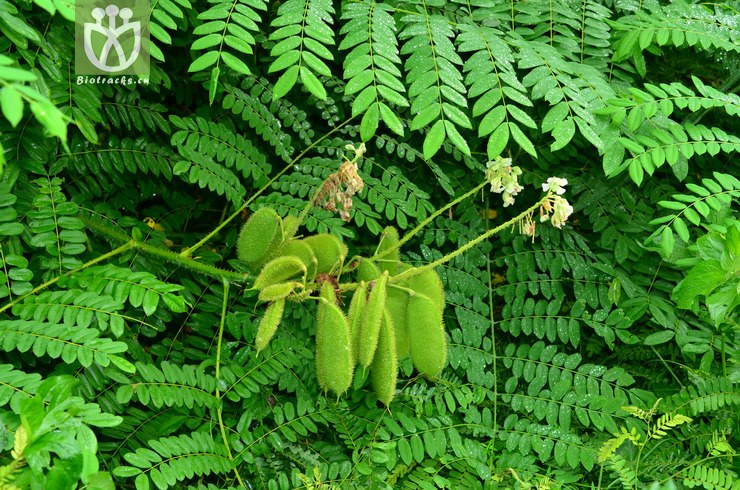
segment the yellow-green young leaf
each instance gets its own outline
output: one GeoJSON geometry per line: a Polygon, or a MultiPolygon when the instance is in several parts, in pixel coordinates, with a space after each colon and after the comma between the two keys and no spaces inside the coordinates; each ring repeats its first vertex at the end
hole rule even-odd
{"type": "Polygon", "coordinates": [[[500,155],[507,146],[509,138],[509,133],[508,124],[505,123],[498,126],[498,128],[493,132],[489,138],[487,146],[487,154],[489,159],[494,159],[500,155]]]}
{"type": "Polygon", "coordinates": [[[264,349],[269,343],[273,337],[279,325],[283,315],[285,303],[285,299],[279,299],[267,307],[265,313],[260,321],[255,339],[255,345],[258,353],[264,349]]]}
{"type": "Polygon", "coordinates": [[[434,304],[439,311],[443,313],[445,306],[445,296],[442,282],[436,270],[432,269],[428,269],[412,277],[406,281],[409,287],[417,293],[427,296],[434,304]]]}
{"type": "Polygon", "coordinates": [[[407,311],[409,299],[409,295],[405,290],[395,287],[392,285],[388,285],[386,303],[386,309],[393,323],[394,327],[396,343],[397,358],[402,359],[408,355],[409,351],[409,341],[407,311]]]}
{"type": "Polygon", "coordinates": [[[382,270],[388,271],[391,276],[395,275],[398,261],[399,261],[399,235],[397,229],[391,226],[386,227],[381,235],[379,244],[374,258],[382,270]]]}
{"type": "Polygon", "coordinates": [[[369,284],[371,291],[368,298],[361,330],[358,355],[358,362],[365,367],[369,367],[372,361],[377,347],[378,339],[386,302],[388,273],[384,272],[379,278],[369,284]]]}
{"type": "Polygon", "coordinates": [[[246,64],[235,56],[227,52],[222,52],[221,57],[225,64],[230,68],[239,73],[246,75],[251,75],[251,72],[246,64]]]}
{"type": "Polygon", "coordinates": [[[427,134],[423,143],[423,154],[425,159],[431,159],[438,151],[444,142],[445,134],[445,130],[444,121],[440,119],[435,123],[427,134]]]}
{"type": "Polygon", "coordinates": [[[358,361],[358,354],[362,323],[366,309],[367,299],[367,284],[362,280],[353,294],[348,311],[348,320],[350,332],[351,343],[353,364],[356,365],[358,361]]]}
{"type": "Polygon", "coordinates": [[[320,386],[325,390],[330,390],[340,395],[347,391],[352,381],[354,366],[352,358],[350,335],[347,319],[339,307],[320,296],[317,317],[316,342],[316,363],[317,375],[320,386]]]}
{"type": "Polygon", "coordinates": [[[21,94],[14,89],[12,85],[8,85],[0,90],[0,108],[3,114],[14,128],[16,127],[21,120],[23,115],[23,102],[21,94]]]}
{"type": "Polygon", "coordinates": [[[279,99],[286,95],[292,88],[295,84],[298,78],[299,69],[298,65],[293,65],[285,71],[282,76],[278,79],[273,88],[273,99],[279,99]]]}
{"type": "Polygon", "coordinates": [[[188,69],[188,72],[195,72],[203,70],[211,66],[217,62],[219,58],[219,52],[216,50],[205,53],[192,62],[188,69]]]}
{"type": "Polygon", "coordinates": [[[30,103],[30,108],[36,119],[51,135],[60,139],[64,147],[68,152],[67,143],[67,120],[63,114],[52,102],[47,99],[43,99],[38,101],[34,101],[30,103]]]}
{"type": "Polygon", "coordinates": [[[664,258],[667,258],[671,256],[675,243],[675,239],[671,227],[665,226],[661,234],[661,248],[664,258]]]}
{"type": "Polygon", "coordinates": [[[381,276],[381,271],[375,263],[370,260],[366,258],[362,258],[359,264],[356,269],[358,278],[358,281],[364,281],[369,282],[376,279],[381,276]]]}
{"type": "Polygon", "coordinates": [[[389,129],[400,136],[404,135],[403,125],[400,120],[392,110],[384,103],[379,103],[380,114],[383,121],[389,129]]]}
{"type": "Polygon", "coordinates": [[[317,97],[322,100],[326,100],[327,94],[325,89],[321,83],[315,75],[311,71],[306,65],[301,65],[300,70],[301,81],[308,91],[317,97]]]}
{"type": "Polygon", "coordinates": [[[398,358],[396,350],[396,340],[394,334],[394,328],[390,316],[386,311],[383,316],[376,352],[370,368],[370,375],[373,388],[376,395],[381,402],[387,406],[390,404],[395,394],[398,371],[398,358]]]}
{"type": "Polygon", "coordinates": [[[317,260],[312,249],[302,240],[290,239],[285,241],[276,254],[279,255],[286,255],[298,257],[306,266],[307,270],[307,280],[311,281],[315,278],[317,269],[317,260]]]}
{"type": "Polygon", "coordinates": [[[240,260],[250,263],[256,263],[266,257],[275,243],[281,239],[281,220],[278,214],[272,208],[264,207],[257,210],[249,219],[242,229],[238,238],[237,245],[237,255],[240,260]]]}
{"type": "Polygon", "coordinates": [[[360,136],[363,141],[367,141],[374,136],[378,126],[379,120],[379,109],[377,103],[373,103],[364,114],[360,124],[360,136]]]}
{"type": "Polygon", "coordinates": [[[681,217],[677,216],[674,220],[673,225],[675,230],[679,236],[684,242],[688,243],[690,238],[689,231],[684,221],[681,217]]]}
{"type": "Polygon", "coordinates": [[[261,290],[258,296],[258,300],[265,302],[274,301],[285,298],[291,294],[294,290],[303,286],[303,284],[295,281],[290,282],[275,284],[268,286],[261,290]]]}
{"type": "Polygon", "coordinates": [[[220,67],[221,66],[217,65],[213,67],[209,84],[209,104],[212,105],[215,99],[216,92],[218,85],[218,81],[220,74],[220,67]]]}
{"type": "Polygon", "coordinates": [[[643,180],[644,174],[644,170],[640,162],[637,158],[633,158],[629,165],[629,174],[632,180],[639,186],[643,180]]]}
{"type": "Polygon", "coordinates": [[[464,154],[470,156],[470,149],[467,142],[463,136],[459,133],[455,125],[449,120],[445,120],[444,123],[445,125],[446,135],[450,142],[460,151],[464,154]]]}
{"type": "Polygon", "coordinates": [[[447,362],[447,347],[444,327],[442,317],[442,313],[430,298],[422,294],[416,294],[410,297],[407,315],[411,358],[414,366],[419,372],[433,379],[441,373],[447,362]]]}
{"type": "Polygon", "coordinates": [[[347,246],[338,239],[335,235],[327,234],[320,234],[307,237],[303,240],[312,250],[317,260],[317,274],[334,272],[343,264],[348,252],[347,246]]]}
{"type": "Polygon", "coordinates": [[[253,285],[254,289],[262,290],[271,285],[285,282],[290,279],[296,278],[301,275],[305,276],[307,270],[305,265],[298,257],[288,256],[281,256],[272,260],[265,265],[258,276],[253,285]]]}

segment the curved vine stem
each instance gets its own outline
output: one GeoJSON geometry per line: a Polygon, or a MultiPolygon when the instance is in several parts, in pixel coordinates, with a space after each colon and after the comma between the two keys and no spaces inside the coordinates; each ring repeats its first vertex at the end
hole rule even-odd
{"type": "MultiPolygon", "coordinates": [[[[229,288],[230,284],[228,280],[222,278],[223,288],[223,298],[221,315],[217,340],[217,347],[215,369],[216,386],[215,395],[219,401],[219,405],[217,409],[217,417],[221,435],[229,460],[233,463],[235,461],[227,438],[226,429],[223,419],[222,412],[221,395],[219,387],[221,356],[222,344],[228,300],[229,288]]],[[[234,465],[234,474],[241,487],[248,488],[245,484],[235,464],[234,465]]]]}
{"type": "Polygon", "coordinates": [[[439,259],[420,267],[415,267],[390,278],[388,283],[396,283],[408,279],[425,271],[447,262],[463,253],[506,228],[514,225],[526,216],[536,210],[553,195],[548,192],[544,197],[518,215],[496,227],[491,229],[452,252],[439,259]]]}
{"type": "Polygon", "coordinates": [[[135,247],[135,242],[130,240],[117,248],[92,260],[73,270],[68,271],[53,278],[41,284],[25,294],[17,297],[13,300],[0,307],[0,313],[5,311],[25,298],[34,295],[39,292],[56,283],[61,278],[71,274],[82,270],[113,257],[135,247]]]}

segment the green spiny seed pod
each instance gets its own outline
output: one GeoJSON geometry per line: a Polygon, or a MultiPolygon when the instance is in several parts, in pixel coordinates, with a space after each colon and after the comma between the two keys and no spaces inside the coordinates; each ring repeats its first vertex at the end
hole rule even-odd
{"type": "Polygon", "coordinates": [[[339,240],[336,236],[329,234],[319,234],[307,237],[303,240],[312,250],[317,260],[317,274],[333,272],[340,267],[347,255],[348,251],[347,246],[339,240]]]}
{"type": "Polygon", "coordinates": [[[359,281],[369,282],[379,278],[382,272],[375,263],[370,260],[366,258],[362,258],[359,264],[356,269],[359,281]]]}
{"type": "Polygon", "coordinates": [[[357,365],[358,359],[358,354],[362,323],[365,313],[367,301],[367,284],[362,280],[354,293],[350,302],[348,313],[348,319],[350,330],[353,364],[357,365]]]}
{"type": "Polygon", "coordinates": [[[407,291],[389,284],[387,288],[386,308],[394,326],[396,345],[397,358],[402,359],[408,355],[409,351],[408,325],[407,314],[409,295],[407,291]]]}
{"type": "Polygon", "coordinates": [[[322,282],[320,290],[320,297],[326,300],[332,304],[337,305],[337,299],[336,292],[332,284],[328,282],[322,282]]]}
{"type": "Polygon", "coordinates": [[[301,218],[297,216],[291,215],[286,215],[282,221],[282,231],[284,240],[288,240],[293,238],[301,224],[301,218]]]}
{"type": "Polygon", "coordinates": [[[377,347],[378,339],[386,302],[388,273],[384,272],[379,278],[372,283],[372,289],[368,298],[360,336],[358,355],[358,362],[365,367],[369,367],[372,361],[377,347]]]}
{"type": "Polygon", "coordinates": [[[255,345],[258,353],[262,351],[269,343],[273,337],[279,325],[283,315],[285,303],[285,299],[279,299],[268,306],[259,324],[255,340],[255,345]]]}
{"type": "Polygon", "coordinates": [[[405,281],[411,289],[420,294],[427,296],[442,313],[445,307],[445,296],[442,282],[436,270],[432,269],[427,269],[405,281]]]}
{"type": "Polygon", "coordinates": [[[410,351],[413,364],[419,372],[429,377],[433,378],[439,375],[447,362],[447,349],[445,331],[443,323],[442,312],[432,299],[422,294],[415,294],[410,297],[407,312],[410,351]]]}
{"type": "Polygon", "coordinates": [[[352,359],[350,335],[347,319],[339,307],[332,300],[327,300],[324,295],[334,295],[332,285],[325,284],[322,288],[317,315],[316,342],[316,363],[317,375],[320,386],[325,390],[330,390],[340,395],[347,391],[352,381],[354,366],[352,359]],[[328,289],[332,289],[331,294],[328,289]]]}
{"type": "Polygon", "coordinates": [[[317,264],[317,260],[311,248],[303,240],[291,239],[286,241],[285,241],[278,251],[276,255],[285,255],[297,257],[303,261],[307,269],[307,280],[311,281],[316,277],[317,264]]]}
{"type": "Polygon", "coordinates": [[[379,400],[388,407],[395,394],[398,372],[398,359],[396,349],[396,340],[394,337],[394,327],[390,316],[387,311],[384,313],[379,336],[377,349],[372,363],[370,369],[371,382],[375,393],[379,400]]]}
{"type": "Polygon", "coordinates": [[[282,241],[281,219],[274,209],[268,207],[264,207],[257,210],[244,225],[239,235],[237,243],[237,253],[239,260],[252,264],[257,263],[267,256],[277,243],[282,241]]]}
{"type": "Polygon", "coordinates": [[[381,235],[378,247],[374,258],[382,270],[388,271],[391,276],[395,275],[400,254],[398,245],[399,241],[399,234],[396,228],[390,226],[386,227],[381,235]]]}
{"type": "Polygon", "coordinates": [[[289,280],[301,275],[305,277],[307,270],[305,265],[298,257],[290,256],[281,256],[272,260],[265,265],[258,276],[253,285],[254,289],[262,290],[268,286],[275,284],[283,283],[289,280]]]}
{"type": "Polygon", "coordinates": [[[303,284],[295,281],[290,282],[275,284],[268,286],[261,290],[258,296],[258,300],[265,302],[274,301],[285,298],[291,294],[295,289],[303,286],[303,284]]]}

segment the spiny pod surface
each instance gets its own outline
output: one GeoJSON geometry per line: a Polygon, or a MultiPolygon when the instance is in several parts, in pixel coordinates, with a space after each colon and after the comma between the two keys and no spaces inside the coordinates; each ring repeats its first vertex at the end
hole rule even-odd
{"type": "Polygon", "coordinates": [[[362,258],[356,269],[358,281],[362,281],[369,282],[379,278],[382,272],[374,262],[366,258],[362,258]]]}
{"type": "Polygon", "coordinates": [[[409,352],[409,343],[407,314],[409,295],[407,291],[389,284],[387,288],[386,308],[394,326],[397,355],[399,359],[405,358],[409,352]]]}
{"type": "Polygon", "coordinates": [[[288,240],[293,238],[297,232],[301,224],[301,218],[297,216],[291,215],[286,215],[282,221],[282,228],[283,240],[288,240]]]}
{"type": "Polygon", "coordinates": [[[285,255],[298,257],[305,264],[307,271],[307,280],[311,281],[315,278],[317,269],[317,260],[311,248],[303,240],[291,239],[284,242],[277,253],[280,255],[285,255]]]}
{"type": "Polygon", "coordinates": [[[281,217],[271,208],[267,207],[263,207],[254,212],[254,213],[244,225],[239,235],[237,243],[237,252],[239,260],[252,264],[258,263],[266,257],[274,247],[282,241],[281,217]]]}
{"type": "Polygon", "coordinates": [[[414,294],[409,299],[407,314],[410,352],[414,367],[421,373],[431,378],[438,376],[442,371],[447,361],[447,347],[442,312],[432,299],[422,294],[414,294]]]}
{"type": "Polygon", "coordinates": [[[295,281],[290,281],[292,282],[281,283],[270,285],[261,290],[258,296],[258,300],[265,302],[274,301],[285,298],[291,294],[295,289],[303,287],[302,283],[295,281]]]}
{"type": "Polygon", "coordinates": [[[358,356],[358,362],[365,367],[369,367],[371,363],[377,347],[378,339],[386,302],[388,273],[384,272],[372,285],[372,289],[367,300],[360,338],[358,356]]]}
{"type": "Polygon", "coordinates": [[[398,359],[396,351],[396,340],[394,334],[394,327],[390,316],[386,310],[383,316],[378,342],[377,350],[370,368],[371,381],[375,394],[382,403],[388,406],[394,397],[397,382],[398,370],[398,359]]]}
{"type": "Polygon", "coordinates": [[[285,303],[285,299],[280,299],[269,305],[266,310],[264,315],[260,321],[255,339],[255,344],[257,352],[258,353],[264,349],[269,343],[273,337],[279,325],[283,315],[285,303]]]}
{"type": "Polygon", "coordinates": [[[397,266],[400,256],[400,252],[398,246],[399,240],[399,235],[397,229],[391,226],[386,227],[381,235],[379,244],[374,258],[382,270],[388,271],[391,276],[395,275],[397,266]]]}
{"type": "Polygon", "coordinates": [[[297,278],[297,276],[305,276],[307,270],[305,265],[299,258],[291,256],[280,256],[267,263],[262,269],[254,283],[253,288],[261,290],[273,284],[283,283],[290,279],[297,278]]]}
{"type": "Polygon", "coordinates": [[[331,298],[335,298],[333,288],[330,284],[324,283],[321,290],[317,315],[316,342],[316,363],[317,375],[320,386],[325,390],[330,390],[339,395],[343,394],[351,386],[354,368],[351,350],[349,327],[346,316],[331,298]]]}
{"type": "Polygon", "coordinates": [[[338,239],[335,235],[329,234],[320,234],[307,237],[303,240],[312,250],[317,260],[317,274],[335,272],[341,265],[348,254],[347,246],[338,239]]]}
{"type": "Polygon", "coordinates": [[[436,270],[432,269],[427,269],[422,272],[412,277],[405,281],[408,285],[408,287],[412,289],[417,293],[427,296],[434,304],[436,308],[443,312],[445,307],[445,297],[443,284],[436,270]]]}
{"type": "Polygon", "coordinates": [[[348,319],[350,330],[353,364],[357,364],[358,360],[358,354],[362,323],[366,309],[367,297],[367,284],[362,280],[353,294],[348,311],[348,319]]]}

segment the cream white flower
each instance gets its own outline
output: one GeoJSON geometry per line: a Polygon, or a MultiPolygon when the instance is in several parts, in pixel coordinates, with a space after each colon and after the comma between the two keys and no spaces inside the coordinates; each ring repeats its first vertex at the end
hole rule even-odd
{"type": "Polygon", "coordinates": [[[568,183],[567,179],[563,178],[553,177],[548,177],[547,182],[542,184],[542,190],[546,192],[554,192],[558,195],[561,195],[565,193],[565,189],[564,188],[568,183]]]}
{"type": "Polygon", "coordinates": [[[502,194],[502,198],[504,202],[504,208],[514,203],[514,198],[523,188],[518,182],[518,176],[522,174],[521,169],[517,166],[511,166],[512,159],[498,157],[493,161],[487,162],[486,179],[491,183],[491,192],[502,194]]]}
{"type": "Polygon", "coordinates": [[[550,221],[555,228],[561,228],[562,226],[573,212],[573,208],[566,199],[556,195],[545,200],[540,207],[540,222],[550,221]]]}
{"type": "Polygon", "coordinates": [[[557,228],[561,228],[573,211],[573,207],[569,204],[567,200],[561,197],[556,196],[553,208],[553,214],[551,218],[551,224],[557,228]]]}

